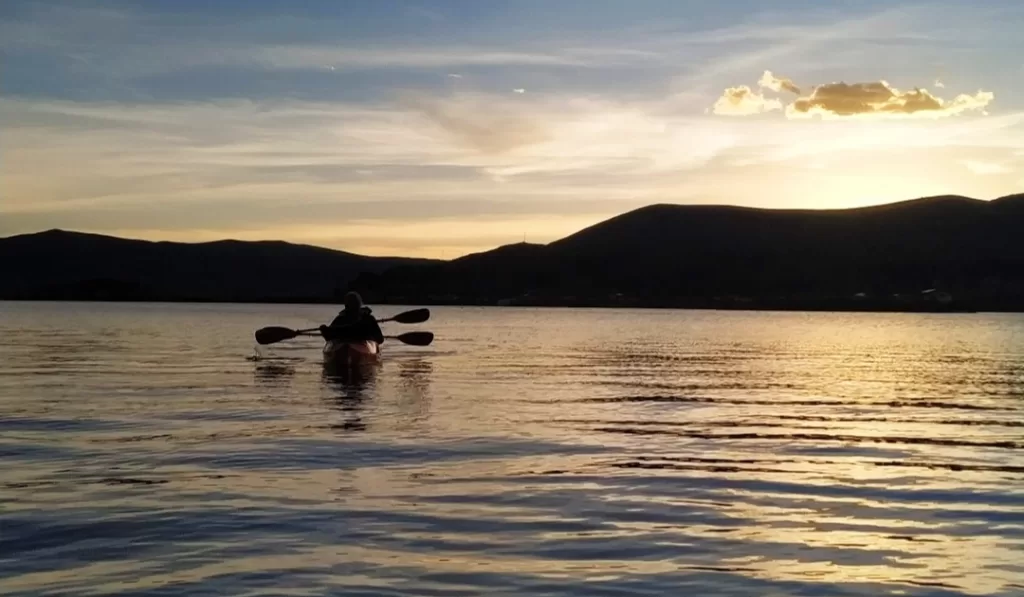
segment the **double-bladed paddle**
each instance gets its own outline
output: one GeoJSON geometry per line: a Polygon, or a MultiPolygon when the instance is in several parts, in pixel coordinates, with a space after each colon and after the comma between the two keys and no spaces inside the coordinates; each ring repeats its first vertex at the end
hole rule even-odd
{"type": "MultiPolygon", "coordinates": [[[[264,345],[270,344],[306,335],[319,335],[319,329],[295,330],[288,328],[274,326],[260,329],[256,333],[257,342],[264,345]]],[[[427,346],[431,344],[434,338],[434,333],[425,331],[414,331],[392,336],[385,336],[385,339],[397,340],[407,345],[420,346],[427,346]]]]}
{"type": "MultiPolygon", "coordinates": [[[[299,336],[319,333],[319,328],[313,328],[297,330],[279,326],[271,326],[259,329],[255,333],[255,337],[258,343],[262,345],[271,344],[295,338],[299,336]]],[[[428,320],[430,316],[429,309],[421,308],[404,312],[392,317],[378,320],[379,324],[392,321],[399,323],[408,324],[421,323],[428,320]]],[[[396,339],[407,344],[422,346],[429,345],[433,339],[433,334],[429,332],[410,332],[396,336],[389,336],[385,338],[396,339]]]]}

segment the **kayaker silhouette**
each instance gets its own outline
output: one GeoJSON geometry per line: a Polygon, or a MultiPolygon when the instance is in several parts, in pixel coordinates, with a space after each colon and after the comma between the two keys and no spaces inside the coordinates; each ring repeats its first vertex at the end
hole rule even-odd
{"type": "Polygon", "coordinates": [[[328,340],[361,341],[370,341],[380,344],[384,342],[384,338],[381,328],[372,313],[372,309],[364,304],[361,296],[356,292],[348,292],[344,298],[344,307],[329,325],[321,325],[319,329],[323,337],[328,340]]]}

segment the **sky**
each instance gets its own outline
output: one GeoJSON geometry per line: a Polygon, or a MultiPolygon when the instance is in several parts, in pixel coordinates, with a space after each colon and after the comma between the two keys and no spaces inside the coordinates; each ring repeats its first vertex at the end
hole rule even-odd
{"type": "Polygon", "coordinates": [[[451,258],[513,242],[549,242],[623,212],[653,203],[722,204],[772,208],[842,209],[947,193],[987,199],[1024,191],[1024,2],[1016,0],[905,2],[610,0],[481,2],[477,0],[332,0],[217,2],[182,0],[40,2],[5,0],[0,5],[0,237],[57,228],[156,240],[278,239],[368,254],[451,258]]]}

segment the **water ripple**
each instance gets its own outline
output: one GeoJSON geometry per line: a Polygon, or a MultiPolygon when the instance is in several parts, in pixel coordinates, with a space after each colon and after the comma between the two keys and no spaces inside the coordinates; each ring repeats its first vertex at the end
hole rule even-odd
{"type": "Polygon", "coordinates": [[[273,324],[304,326],[331,316],[329,308],[293,306],[171,305],[9,303],[0,312],[0,514],[0,591],[13,594],[108,595],[510,595],[829,595],[1024,596],[1024,432],[1024,317],[1000,315],[973,316],[438,308],[429,323],[439,340],[428,350],[388,344],[381,368],[339,376],[323,371],[315,339],[252,349],[252,329],[273,324]]]}

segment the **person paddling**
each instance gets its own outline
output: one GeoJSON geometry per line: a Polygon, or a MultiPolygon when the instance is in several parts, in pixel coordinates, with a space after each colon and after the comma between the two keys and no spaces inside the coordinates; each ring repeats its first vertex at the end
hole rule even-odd
{"type": "Polygon", "coordinates": [[[344,308],[334,319],[330,325],[321,325],[319,329],[322,336],[329,340],[373,341],[379,344],[384,343],[384,338],[381,328],[373,315],[370,307],[364,305],[361,296],[356,292],[348,292],[344,298],[344,308]]]}

